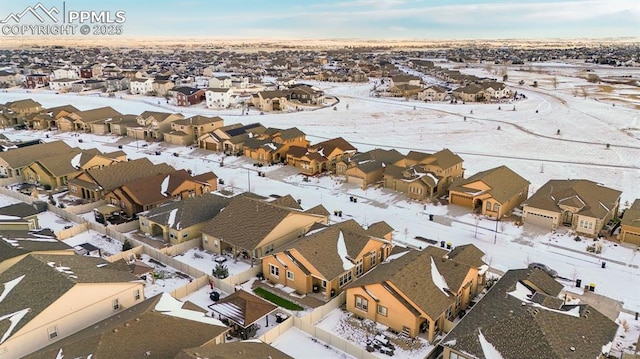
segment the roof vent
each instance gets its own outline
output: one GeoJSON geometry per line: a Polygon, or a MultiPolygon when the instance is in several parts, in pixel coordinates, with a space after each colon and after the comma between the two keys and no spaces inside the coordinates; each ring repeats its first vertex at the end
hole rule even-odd
{"type": "Polygon", "coordinates": [[[572,346],[573,347],[568,348],[573,352],[575,352],[576,348],[572,346]]]}
{"type": "Polygon", "coordinates": [[[116,328],[112,330],[114,331],[112,332],[117,333],[118,331],[118,329],[116,328]]]}
{"type": "Polygon", "coordinates": [[[125,327],[129,327],[130,325],[130,323],[125,323],[125,327]]]}

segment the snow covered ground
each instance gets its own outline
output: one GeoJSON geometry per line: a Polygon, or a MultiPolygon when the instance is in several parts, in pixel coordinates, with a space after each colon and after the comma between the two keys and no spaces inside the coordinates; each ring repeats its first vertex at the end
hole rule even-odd
{"type": "MultiPolygon", "coordinates": [[[[572,87],[588,85],[584,79],[575,77],[575,66],[555,66],[551,71],[561,81],[556,91],[549,84],[550,75],[509,69],[509,84],[528,97],[524,100],[506,104],[450,104],[370,98],[371,84],[313,83],[341,99],[336,111],[330,108],[304,112],[238,116],[218,111],[199,109],[213,115],[222,115],[226,124],[260,122],[266,126],[285,128],[296,126],[305,132],[312,142],[342,136],[363,151],[376,147],[391,147],[406,153],[409,149],[431,152],[447,147],[465,159],[466,176],[495,166],[506,165],[530,181],[532,193],[550,179],[586,178],[623,191],[622,206],[640,197],[640,112],[627,104],[614,106],[593,92],[586,98],[572,95],[572,87]],[[517,85],[521,78],[528,84],[535,80],[541,81],[538,88],[517,85]]],[[[605,243],[603,252],[596,256],[586,251],[587,242],[575,242],[571,233],[553,234],[480,218],[476,227],[476,218],[460,208],[416,202],[387,189],[360,189],[353,185],[342,183],[340,178],[327,176],[304,182],[293,168],[280,166],[263,167],[267,177],[259,177],[251,160],[228,156],[220,168],[220,155],[204,150],[170,146],[164,143],[143,145],[142,141],[111,136],[83,135],[81,144],[71,133],[7,130],[2,132],[11,139],[27,139],[36,138],[63,139],[72,145],[84,148],[97,147],[104,151],[115,151],[121,144],[130,158],[149,157],[154,163],[165,162],[179,169],[192,169],[196,174],[211,170],[226,182],[223,187],[237,191],[249,189],[266,197],[272,194],[292,194],[306,209],[321,203],[330,211],[343,210],[343,218],[332,216],[332,222],[354,218],[364,226],[384,219],[395,229],[394,241],[418,248],[427,244],[414,238],[420,236],[457,245],[473,243],[487,253],[485,260],[494,268],[501,270],[523,267],[532,262],[542,262],[556,269],[571,288],[573,279],[596,284],[596,292],[624,301],[625,309],[640,311],[640,291],[628,285],[640,279],[640,257],[636,249],[605,243]],[[358,203],[350,202],[348,196],[358,196],[358,203]],[[428,214],[435,214],[434,221],[428,221],[428,214]],[[607,261],[606,269],[601,268],[601,261],[607,261]]],[[[70,103],[81,109],[110,106],[124,113],[140,113],[145,110],[166,111],[164,107],[149,102],[136,102],[135,97],[119,99],[93,96],[57,95],[44,91],[27,93],[12,90],[0,94],[0,103],[30,97],[48,107],[70,103]]],[[[638,69],[604,69],[608,72],[616,71],[638,77],[638,69]]],[[[461,71],[486,76],[485,69],[478,67],[461,71]]],[[[187,116],[195,113],[186,108],[181,110],[187,116]]]]}
{"type": "Polygon", "coordinates": [[[206,252],[197,248],[193,248],[184,253],[174,256],[174,259],[189,265],[200,270],[205,273],[211,274],[217,263],[214,259],[219,258],[223,258],[226,260],[222,264],[228,268],[229,276],[232,276],[243,272],[250,269],[250,264],[242,261],[235,261],[229,257],[213,255],[209,252],[206,252]]]}
{"type": "Polygon", "coordinates": [[[294,358],[305,358],[314,359],[331,358],[352,359],[354,357],[343,352],[334,347],[319,341],[295,327],[294,326],[275,339],[275,340],[271,345],[276,348],[294,358]]]}
{"type": "Polygon", "coordinates": [[[63,242],[71,246],[71,247],[75,247],[81,244],[88,243],[93,245],[101,249],[101,253],[102,257],[108,257],[115,254],[122,252],[122,243],[114,239],[104,236],[98,232],[88,230],[77,235],[64,240],[63,242]]]}
{"type": "Polygon", "coordinates": [[[183,275],[179,275],[179,270],[164,264],[159,264],[146,254],[141,254],[141,261],[154,268],[155,279],[152,281],[148,275],[144,290],[146,299],[160,293],[170,292],[185,285],[191,281],[190,277],[183,275]]]}

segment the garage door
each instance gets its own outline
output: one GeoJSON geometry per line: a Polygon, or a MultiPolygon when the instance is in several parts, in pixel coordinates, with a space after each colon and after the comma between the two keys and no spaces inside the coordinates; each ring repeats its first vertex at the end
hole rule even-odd
{"type": "Polygon", "coordinates": [[[636,233],[628,231],[624,231],[626,232],[623,232],[622,240],[623,242],[632,244],[636,245],[640,245],[640,233],[636,233]]]}
{"type": "Polygon", "coordinates": [[[355,184],[363,187],[364,179],[357,177],[351,176],[347,176],[347,183],[350,183],[355,184]]]}
{"type": "Polygon", "coordinates": [[[524,223],[531,225],[534,225],[551,229],[553,225],[554,220],[552,217],[539,214],[538,213],[525,211],[523,214],[524,223]]]}
{"type": "Polygon", "coordinates": [[[465,196],[457,194],[451,191],[450,196],[450,203],[456,205],[463,206],[468,208],[472,208],[473,207],[472,202],[473,204],[473,200],[472,197],[465,196]]]}
{"type": "Polygon", "coordinates": [[[217,144],[215,143],[209,142],[205,142],[205,149],[215,151],[217,151],[217,144]]]}

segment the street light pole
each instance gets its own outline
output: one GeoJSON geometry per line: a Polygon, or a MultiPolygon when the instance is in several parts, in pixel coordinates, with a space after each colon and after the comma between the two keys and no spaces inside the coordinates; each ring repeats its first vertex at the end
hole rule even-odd
{"type": "Polygon", "coordinates": [[[500,216],[496,216],[496,226],[494,238],[494,244],[496,244],[497,240],[498,227],[499,217],[500,216]]]}
{"type": "Polygon", "coordinates": [[[251,192],[250,181],[250,171],[251,170],[247,169],[247,173],[248,185],[248,192],[251,192]]]}

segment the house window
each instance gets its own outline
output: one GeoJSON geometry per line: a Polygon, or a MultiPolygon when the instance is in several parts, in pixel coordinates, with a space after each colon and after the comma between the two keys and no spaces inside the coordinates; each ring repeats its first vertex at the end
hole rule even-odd
{"type": "Polygon", "coordinates": [[[112,303],[113,305],[113,310],[115,311],[119,309],[120,309],[119,299],[118,301],[118,299],[114,299],[112,303]]]}
{"type": "Polygon", "coordinates": [[[493,211],[496,212],[500,211],[499,210],[500,206],[498,203],[495,203],[493,207],[493,211]]]}
{"type": "Polygon", "coordinates": [[[287,279],[290,280],[294,280],[294,273],[290,271],[287,271],[286,276],[287,274],[287,279]]]}
{"type": "Polygon", "coordinates": [[[347,272],[341,276],[340,275],[339,282],[339,286],[341,287],[348,283],[352,280],[352,274],[350,270],[349,272],[347,272]]]}
{"type": "Polygon", "coordinates": [[[72,193],[77,193],[78,191],[77,187],[75,186],[70,186],[70,189],[72,193]]]}
{"type": "Polygon", "coordinates": [[[356,265],[356,276],[360,276],[362,274],[363,270],[363,261],[362,259],[358,260],[358,261],[356,265]]]}
{"type": "Polygon", "coordinates": [[[134,292],[134,300],[136,301],[140,299],[141,297],[140,290],[138,289],[137,288],[134,292]]]}
{"type": "Polygon", "coordinates": [[[368,300],[364,298],[359,296],[355,296],[355,306],[356,308],[365,312],[369,311],[368,310],[368,300]]]}
{"type": "Polygon", "coordinates": [[[594,228],[593,227],[592,228],[593,224],[592,222],[588,222],[588,228],[590,229],[594,228]]]}
{"type": "Polygon", "coordinates": [[[323,280],[321,284],[322,288],[326,288],[327,286],[327,281],[325,280],[323,280]]]}
{"type": "Polygon", "coordinates": [[[376,262],[376,252],[374,251],[372,251],[370,257],[370,265],[371,267],[375,266],[376,262]]]}
{"type": "Polygon", "coordinates": [[[187,238],[188,236],[188,231],[184,231],[182,234],[182,238],[187,238]]]}
{"type": "Polygon", "coordinates": [[[275,277],[279,277],[279,267],[275,266],[271,264],[269,264],[270,270],[270,274],[275,277]]]}
{"type": "Polygon", "coordinates": [[[53,340],[57,338],[58,337],[58,333],[57,326],[52,326],[47,329],[49,340],[53,340]]]}
{"type": "MultiPolygon", "coordinates": [[[[217,248],[218,246],[218,240],[216,239],[214,239],[214,247],[217,248]]],[[[205,237],[205,244],[207,240],[205,237]]]]}
{"type": "Polygon", "coordinates": [[[386,307],[382,305],[378,304],[378,314],[379,314],[386,317],[387,315],[387,307],[386,307]]]}
{"type": "Polygon", "coordinates": [[[492,207],[490,202],[486,202],[486,209],[487,211],[491,211],[491,209],[492,207]]]}

